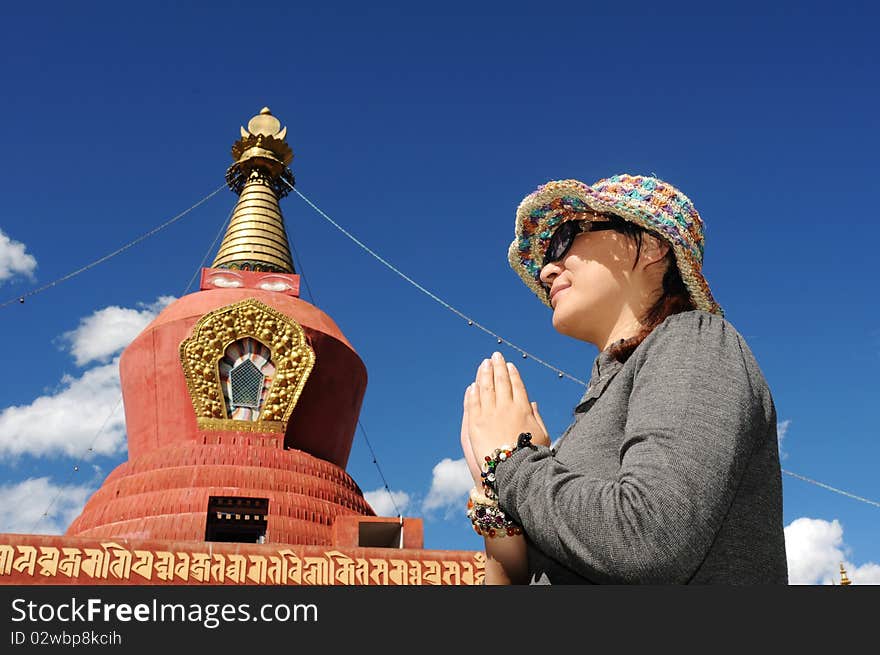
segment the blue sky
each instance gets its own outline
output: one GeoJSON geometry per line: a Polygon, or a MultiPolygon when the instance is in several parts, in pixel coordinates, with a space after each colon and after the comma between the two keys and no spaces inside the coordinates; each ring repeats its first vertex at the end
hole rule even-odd
{"type": "MultiPolygon", "coordinates": [[[[220,185],[240,126],[267,104],[288,129],[298,190],[408,275],[471,317],[537,356],[585,380],[597,350],[553,332],[549,311],[521,284],[505,262],[516,207],[522,197],[547,180],[573,177],[589,182],[615,173],[654,174],[684,189],[706,221],[706,277],[729,319],[746,338],[770,384],[781,424],[783,468],[878,501],[876,403],[880,340],[874,223],[878,132],[876,17],[843,5],[821,13],[801,3],[748,6],[724,15],[685,5],[497,4],[345,4],[329,3],[186,3],[133,8],[109,4],[4,7],[0,20],[11,29],[0,46],[4,75],[0,227],[0,302],[97,259],[183,210],[220,185]]],[[[169,228],[98,267],[30,299],[0,309],[0,335],[7,344],[0,427],[0,506],[17,508],[0,516],[0,531],[27,532],[60,488],[62,498],[35,531],[60,532],[125,453],[120,409],[89,454],[86,449],[116,403],[115,355],[169,298],[181,295],[236,199],[225,190],[169,228]]],[[[423,516],[427,548],[481,548],[463,516],[458,443],[461,397],[477,366],[498,344],[395,276],[293,195],[282,202],[297,261],[317,304],[335,319],[368,367],[369,381],[361,418],[386,478],[408,515],[423,516]]],[[[821,581],[844,559],[867,581],[880,582],[880,509],[784,475],[785,522],[797,579],[821,581]]],[[[554,437],[566,427],[582,389],[529,360],[518,360],[525,382],[554,437]]],[[[381,489],[382,481],[358,432],[347,469],[365,492],[381,489]]]]}

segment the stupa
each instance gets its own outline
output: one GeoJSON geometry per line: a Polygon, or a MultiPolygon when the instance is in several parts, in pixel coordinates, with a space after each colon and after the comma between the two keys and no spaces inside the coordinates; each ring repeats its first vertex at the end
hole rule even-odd
{"type": "Polygon", "coordinates": [[[128,460],[112,471],[62,536],[0,534],[0,584],[481,584],[485,560],[483,552],[424,550],[421,519],[413,517],[377,517],[346,469],[367,382],[366,365],[330,316],[299,297],[300,278],[295,271],[279,202],[296,184],[289,167],[294,156],[279,120],[266,107],[249,121],[232,148],[233,161],[225,180],[239,198],[212,266],[201,271],[200,289],[173,302],[122,352],[120,370],[128,443],[128,460]]]}

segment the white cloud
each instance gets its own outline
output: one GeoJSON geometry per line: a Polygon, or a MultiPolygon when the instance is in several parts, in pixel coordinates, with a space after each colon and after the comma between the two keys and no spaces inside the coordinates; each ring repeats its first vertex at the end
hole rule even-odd
{"type": "Polygon", "coordinates": [[[778,442],[779,448],[780,458],[784,460],[788,457],[788,453],[783,450],[783,441],[785,437],[791,422],[788,418],[787,420],[777,423],[778,442]]]}
{"type": "Polygon", "coordinates": [[[18,483],[0,486],[0,525],[3,533],[52,534],[62,534],[81,511],[86,501],[95,489],[85,485],[53,485],[47,477],[28,479],[18,483]],[[48,510],[48,516],[41,517],[48,510]]]}
{"type": "Polygon", "coordinates": [[[53,394],[38,397],[28,405],[7,407],[0,412],[0,455],[13,457],[22,455],[83,457],[87,459],[94,454],[111,455],[125,448],[124,412],[119,401],[121,397],[117,357],[111,363],[86,370],[80,377],[64,376],[61,381],[61,388],[53,394]],[[103,429],[96,440],[96,435],[103,425],[103,429]],[[91,445],[92,451],[86,451],[91,445]],[[116,408],[111,418],[111,411],[116,408]]]}
{"type": "Polygon", "coordinates": [[[880,584],[880,565],[870,562],[858,566],[846,559],[848,551],[843,539],[843,528],[838,520],[828,521],[803,517],[795,520],[784,528],[790,584],[840,584],[840,564],[844,565],[847,575],[854,584],[880,584]]]}
{"type": "Polygon", "coordinates": [[[39,397],[27,405],[13,406],[0,410],[0,455],[65,456],[89,459],[95,455],[113,455],[125,449],[125,422],[120,400],[121,394],[117,357],[107,363],[109,359],[132,341],[162,310],[176,299],[171,296],[162,296],[150,304],[140,303],[136,309],[111,306],[96,311],[82,320],[76,329],[63,335],[77,364],[82,365],[97,361],[102,363],[86,370],[78,377],[64,374],[57,389],[39,397]]]}
{"type": "Polygon", "coordinates": [[[123,349],[168,305],[176,299],[172,296],[161,296],[152,304],[139,304],[140,309],[111,306],[98,310],[81,320],[77,328],[62,335],[62,339],[69,344],[71,353],[79,367],[94,361],[104,362],[123,349]]]}
{"type": "Polygon", "coordinates": [[[403,515],[410,502],[410,497],[406,492],[400,491],[388,491],[383,487],[375,490],[366,492],[363,494],[366,501],[373,509],[377,516],[397,516],[399,511],[403,515]]]}
{"type": "Polygon", "coordinates": [[[23,243],[13,240],[0,230],[0,282],[1,282],[17,274],[25,275],[31,277],[37,263],[36,259],[31,255],[26,252],[26,247],[23,243]]]}
{"type": "Polygon", "coordinates": [[[421,509],[426,512],[437,509],[444,508],[449,512],[459,508],[463,514],[467,494],[474,485],[473,479],[464,458],[453,460],[449,458],[445,458],[433,467],[431,487],[421,509]]]}
{"type": "Polygon", "coordinates": [[[854,584],[869,585],[880,585],[880,565],[872,562],[869,562],[860,566],[848,570],[848,577],[855,581],[854,584]]]}
{"type": "Polygon", "coordinates": [[[95,455],[113,455],[125,449],[125,425],[118,368],[119,358],[109,359],[132,341],[143,328],[156,317],[161,310],[176,299],[171,296],[162,296],[150,304],[140,303],[136,309],[111,306],[97,311],[82,320],[76,329],[63,335],[77,364],[82,365],[97,361],[103,363],[85,370],[79,377],[64,374],[57,389],[39,397],[28,404],[0,409],[0,455],[65,456],[89,459],[95,455]]]}

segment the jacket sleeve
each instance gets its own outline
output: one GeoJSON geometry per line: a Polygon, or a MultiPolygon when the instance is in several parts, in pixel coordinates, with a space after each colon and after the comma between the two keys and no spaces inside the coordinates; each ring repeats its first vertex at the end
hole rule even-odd
{"type": "Polygon", "coordinates": [[[721,318],[701,311],[671,316],[648,337],[633,357],[637,358],[618,470],[613,478],[599,479],[561,465],[548,447],[519,451],[497,467],[496,475],[501,507],[523,526],[530,541],[546,555],[592,581],[611,583],[686,583],[704,559],[726,515],[746,465],[759,439],[767,438],[769,391],[758,368],[746,365],[751,355],[733,327],[721,318]]]}

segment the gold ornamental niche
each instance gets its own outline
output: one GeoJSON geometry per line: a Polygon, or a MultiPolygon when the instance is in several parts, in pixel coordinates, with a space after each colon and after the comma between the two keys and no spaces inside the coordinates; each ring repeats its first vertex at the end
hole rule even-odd
{"type": "Polygon", "coordinates": [[[196,323],[191,336],[180,344],[180,357],[199,429],[263,432],[283,432],[314,366],[315,354],[308,342],[303,328],[297,322],[255,299],[247,299],[209,312],[196,323]]]}

